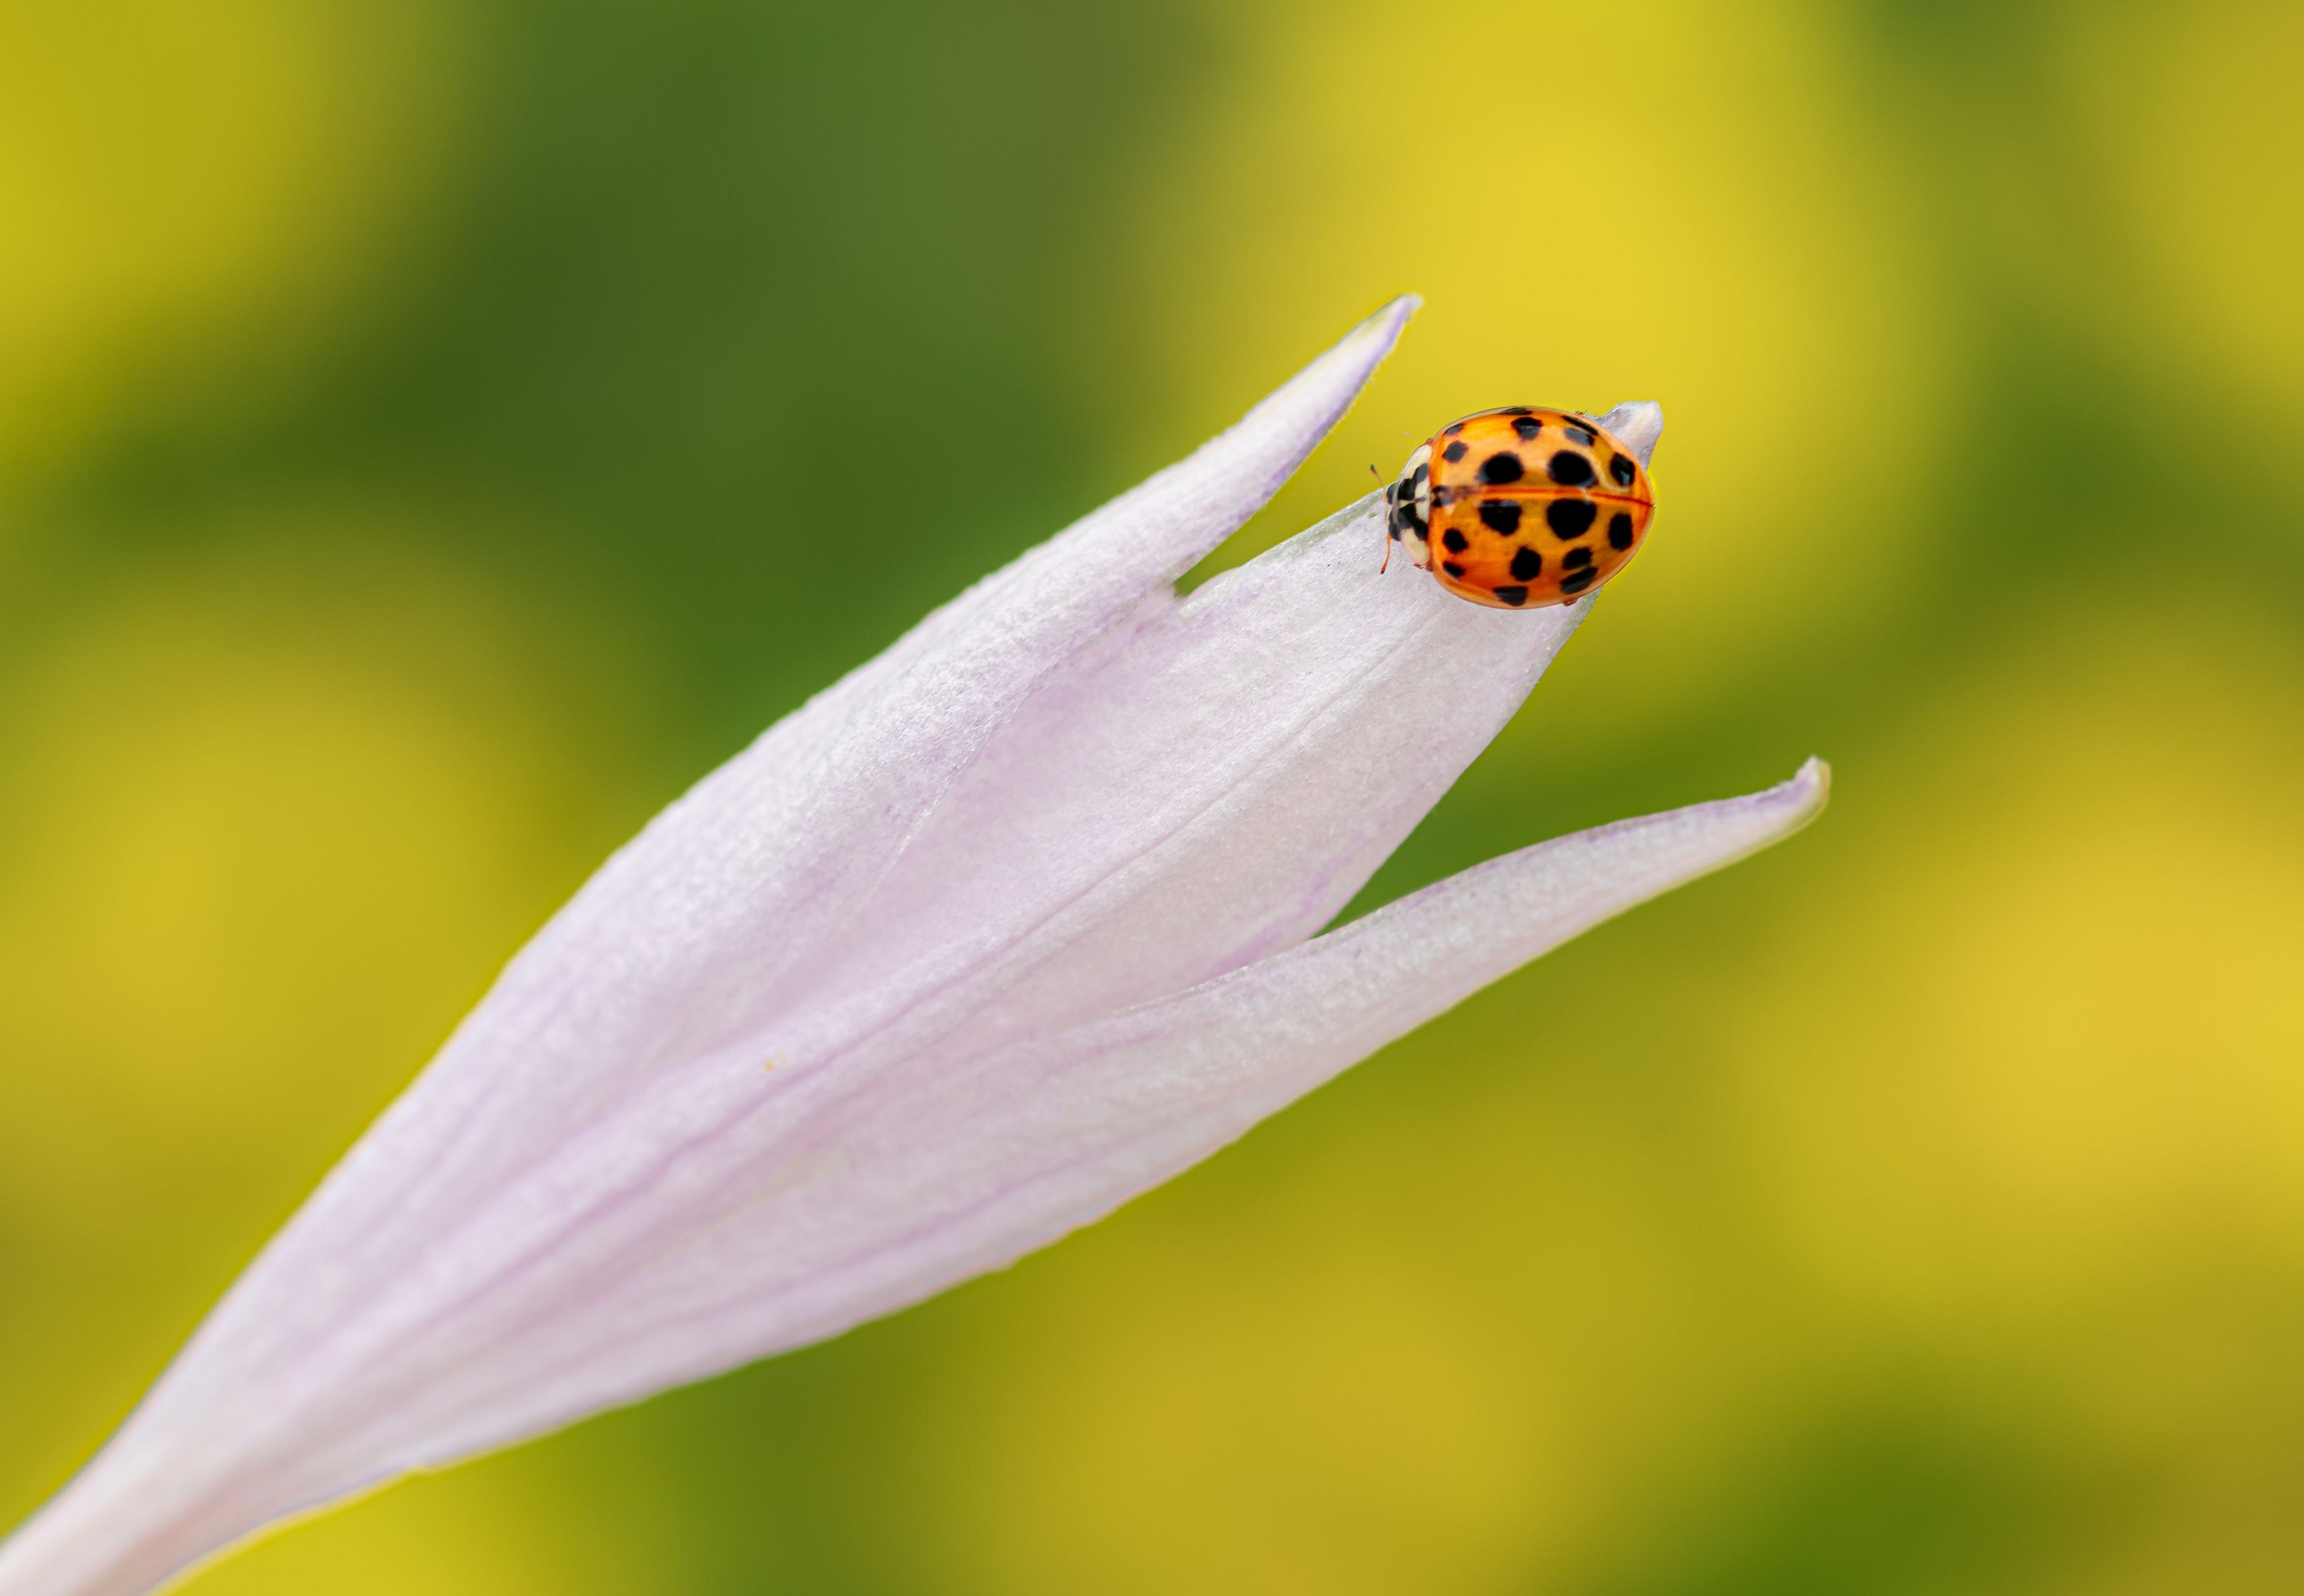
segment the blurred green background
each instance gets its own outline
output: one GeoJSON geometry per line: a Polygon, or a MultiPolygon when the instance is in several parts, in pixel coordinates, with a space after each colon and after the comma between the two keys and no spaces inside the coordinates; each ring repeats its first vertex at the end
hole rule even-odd
{"type": "Polygon", "coordinates": [[[2304,1589],[2304,12],[2288,0],[1665,0],[1628,10],[1332,0],[784,4],[763,0],[26,0],[0,8],[0,1524],[27,1513],[105,1436],[222,1288],[589,867],[699,773],[974,578],[1201,440],[1395,291],[1429,306],[1340,434],[1224,559],[1355,497],[1440,420],[1494,403],[1664,401],[1658,534],[1506,733],[1373,884],[1367,903],[1566,828],[1765,784],[1814,750],[1835,763],[1835,808],[1793,844],[1610,925],[1477,999],[1108,1223],[905,1315],[296,1527],[192,1583],[197,1593],[1491,1592],[1570,1596],[2274,1592],[2304,1589]],[[901,477],[847,442],[893,410],[913,419],[901,477]],[[859,519],[896,514],[903,535],[856,564],[859,519]]]}

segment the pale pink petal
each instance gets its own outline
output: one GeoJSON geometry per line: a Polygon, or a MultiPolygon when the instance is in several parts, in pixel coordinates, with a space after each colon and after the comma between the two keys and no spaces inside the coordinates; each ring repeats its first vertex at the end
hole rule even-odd
{"type": "Polygon", "coordinates": [[[1597,418],[1603,427],[1633,452],[1644,466],[1650,464],[1664,426],[1661,407],[1651,401],[1636,401],[1620,404],[1597,418]]]}
{"type": "Polygon", "coordinates": [[[1379,507],[1368,501],[1145,620],[1122,645],[1075,661],[1024,705],[923,829],[903,869],[808,965],[809,995],[750,1041],[811,1067],[837,1049],[844,1069],[928,1049],[971,1051],[1176,991],[1304,939],[1332,918],[1511,716],[1589,605],[1516,614],[1462,604],[1404,561],[1378,576],[1385,544],[1379,507]]]}
{"type": "Polygon", "coordinates": [[[723,1311],[752,1316],[751,1335],[797,1344],[913,1300],[1053,1240],[1209,1155],[1277,1110],[1519,967],[1628,908],[1782,840],[1820,815],[1829,794],[1829,770],[1812,758],[1791,780],[1761,792],[1602,826],[1487,862],[1300,946],[1175,996],[976,1059],[905,1100],[882,1098],[823,1136],[818,1149],[851,1148],[855,1169],[902,1172],[855,1179],[835,1203],[810,1200],[804,1210],[821,1220],[806,1260],[792,1259],[790,1297],[724,1301],[723,1311]]]}
{"type": "MultiPolygon", "coordinates": [[[[606,1135],[617,1152],[588,1178],[631,1177],[678,1145],[617,1133],[629,1102],[741,1039],[792,998],[794,967],[852,919],[987,743],[1054,671],[1168,598],[1167,584],[1241,525],[1278,488],[1349,406],[1416,307],[1405,298],[1385,308],[1225,434],[964,594],[702,781],[605,866],[520,956],[411,1091],[390,1109],[206,1322],[114,1445],[50,1511],[0,1550],[0,1589],[134,1590],[261,1520],[395,1467],[392,1457],[363,1455],[345,1467],[299,1443],[322,1409],[374,1396],[346,1368],[408,1369],[393,1339],[436,1320],[458,1329],[460,1296],[498,1277],[505,1256],[445,1245],[482,1212],[543,1246],[583,1213],[551,1168],[559,1154],[606,1135]],[[63,1571],[89,1558],[97,1583],[73,1583],[63,1571]]],[[[741,1077],[749,1095],[767,1079],[755,1063],[741,1077]]]]}
{"type": "MultiPolygon", "coordinates": [[[[740,1034],[791,992],[792,967],[847,922],[987,741],[1046,678],[1137,611],[1259,509],[1339,418],[1394,342],[1417,301],[1405,297],[1381,310],[1224,435],[983,581],[702,781],[614,857],[520,955],[428,1071],[424,1088],[397,1103],[333,1181],[359,1190],[322,1195],[373,1215],[373,1228],[358,1236],[343,1211],[326,1244],[340,1267],[354,1273],[392,1268],[404,1247],[428,1246],[436,1227],[648,1077],[740,1034]]],[[[249,1304],[272,1332],[242,1350],[267,1364],[335,1309],[298,1291],[294,1302],[249,1304]]]]}
{"type": "Polygon", "coordinates": [[[1813,760],[1788,781],[1764,792],[1602,827],[1488,862],[1319,938],[1173,997],[908,1077],[904,1092],[878,1090],[829,1101],[801,1123],[745,1116],[715,1133],[772,1177],[689,1192],[690,1203],[721,1203],[721,1220],[675,1248],[649,1243],[594,1254],[596,1298],[580,1322],[538,1294],[521,1364],[441,1356],[406,1406],[377,1412],[363,1445],[445,1456],[562,1421],[568,1400],[632,1398],[772,1348],[800,1344],[897,1307],[1046,1243],[1222,1147],[1261,1119],[1520,965],[1628,908],[1791,835],[1822,810],[1828,774],[1813,760]]]}

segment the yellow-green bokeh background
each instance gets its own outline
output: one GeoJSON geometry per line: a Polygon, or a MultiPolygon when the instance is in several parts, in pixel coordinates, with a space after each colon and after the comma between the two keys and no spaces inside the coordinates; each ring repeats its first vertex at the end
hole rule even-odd
{"type": "Polygon", "coordinates": [[[0,10],[0,1523],[27,1513],[102,1439],[223,1286],[589,867],[691,779],[971,578],[1195,443],[1394,291],[1428,298],[1397,359],[1243,547],[1333,509],[1447,416],[1499,402],[1664,402],[1657,533],[1519,719],[1375,882],[1368,902],[1563,829],[1766,783],[1814,750],[1835,763],[1835,808],[1797,842],[1597,932],[1400,1044],[1194,1173],[1056,1249],[885,1323],[381,1497],[272,1540],[194,1582],[198,1593],[1541,1592],[1579,1596],[2293,1592],[2304,1588],[2304,13],[2284,0],[1659,0],[1631,9],[1334,0],[787,4],[781,0],[23,0],[0,10]],[[902,454],[846,446],[907,418],[902,454]]]}

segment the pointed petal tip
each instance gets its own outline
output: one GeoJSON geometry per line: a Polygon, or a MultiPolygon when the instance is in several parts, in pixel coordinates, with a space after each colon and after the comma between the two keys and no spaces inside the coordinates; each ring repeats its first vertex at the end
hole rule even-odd
{"type": "Polygon", "coordinates": [[[1644,468],[1649,465],[1664,425],[1661,405],[1652,401],[1623,401],[1598,418],[1603,428],[1631,449],[1644,468]]]}
{"type": "Polygon", "coordinates": [[[1832,766],[1820,757],[1810,756],[1796,773],[1775,790],[1792,801],[1797,819],[1794,830],[1813,821],[1828,805],[1832,782],[1832,766]]]}
{"type": "Polygon", "coordinates": [[[1337,345],[1339,351],[1350,350],[1361,353],[1370,371],[1387,356],[1396,344],[1408,322],[1423,303],[1419,296],[1405,292],[1385,303],[1353,327],[1337,345]]]}
{"type": "Polygon", "coordinates": [[[1726,852],[1712,868],[1720,868],[1783,841],[1812,823],[1829,804],[1832,769],[1824,759],[1811,756],[1788,780],[1741,799],[1721,800],[1723,809],[1740,806],[1764,817],[1745,847],[1726,852]]]}

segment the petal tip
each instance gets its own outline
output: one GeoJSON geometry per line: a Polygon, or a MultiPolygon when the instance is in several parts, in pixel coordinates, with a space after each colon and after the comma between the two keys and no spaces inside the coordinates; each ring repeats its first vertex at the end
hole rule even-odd
{"type": "Polygon", "coordinates": [[[1813,755],[1774,793],[1790,806],[1789,823],[1785,834],[1805,826],[1817,817],[1828,805],[1833,774],[1828,763],[1813,755]]]}
{"type": "Polygon", "coordinates": [[[1644,468],[1649,466],[1664,424],[1661,405],[1654,401],[1624,401],[1597,418],[1603,428],[1631,449],[1644,468]]]}
{"type": "Polygon", "coordinates": [[[1387,356],[1404,330],[1408,321],[1424,303],[1415,293],[1402,293],[1381,306],[1347,334],[1343,344],[1349,346],[1368,343],[1375,344],[1371,365],[1387,356]]]}

